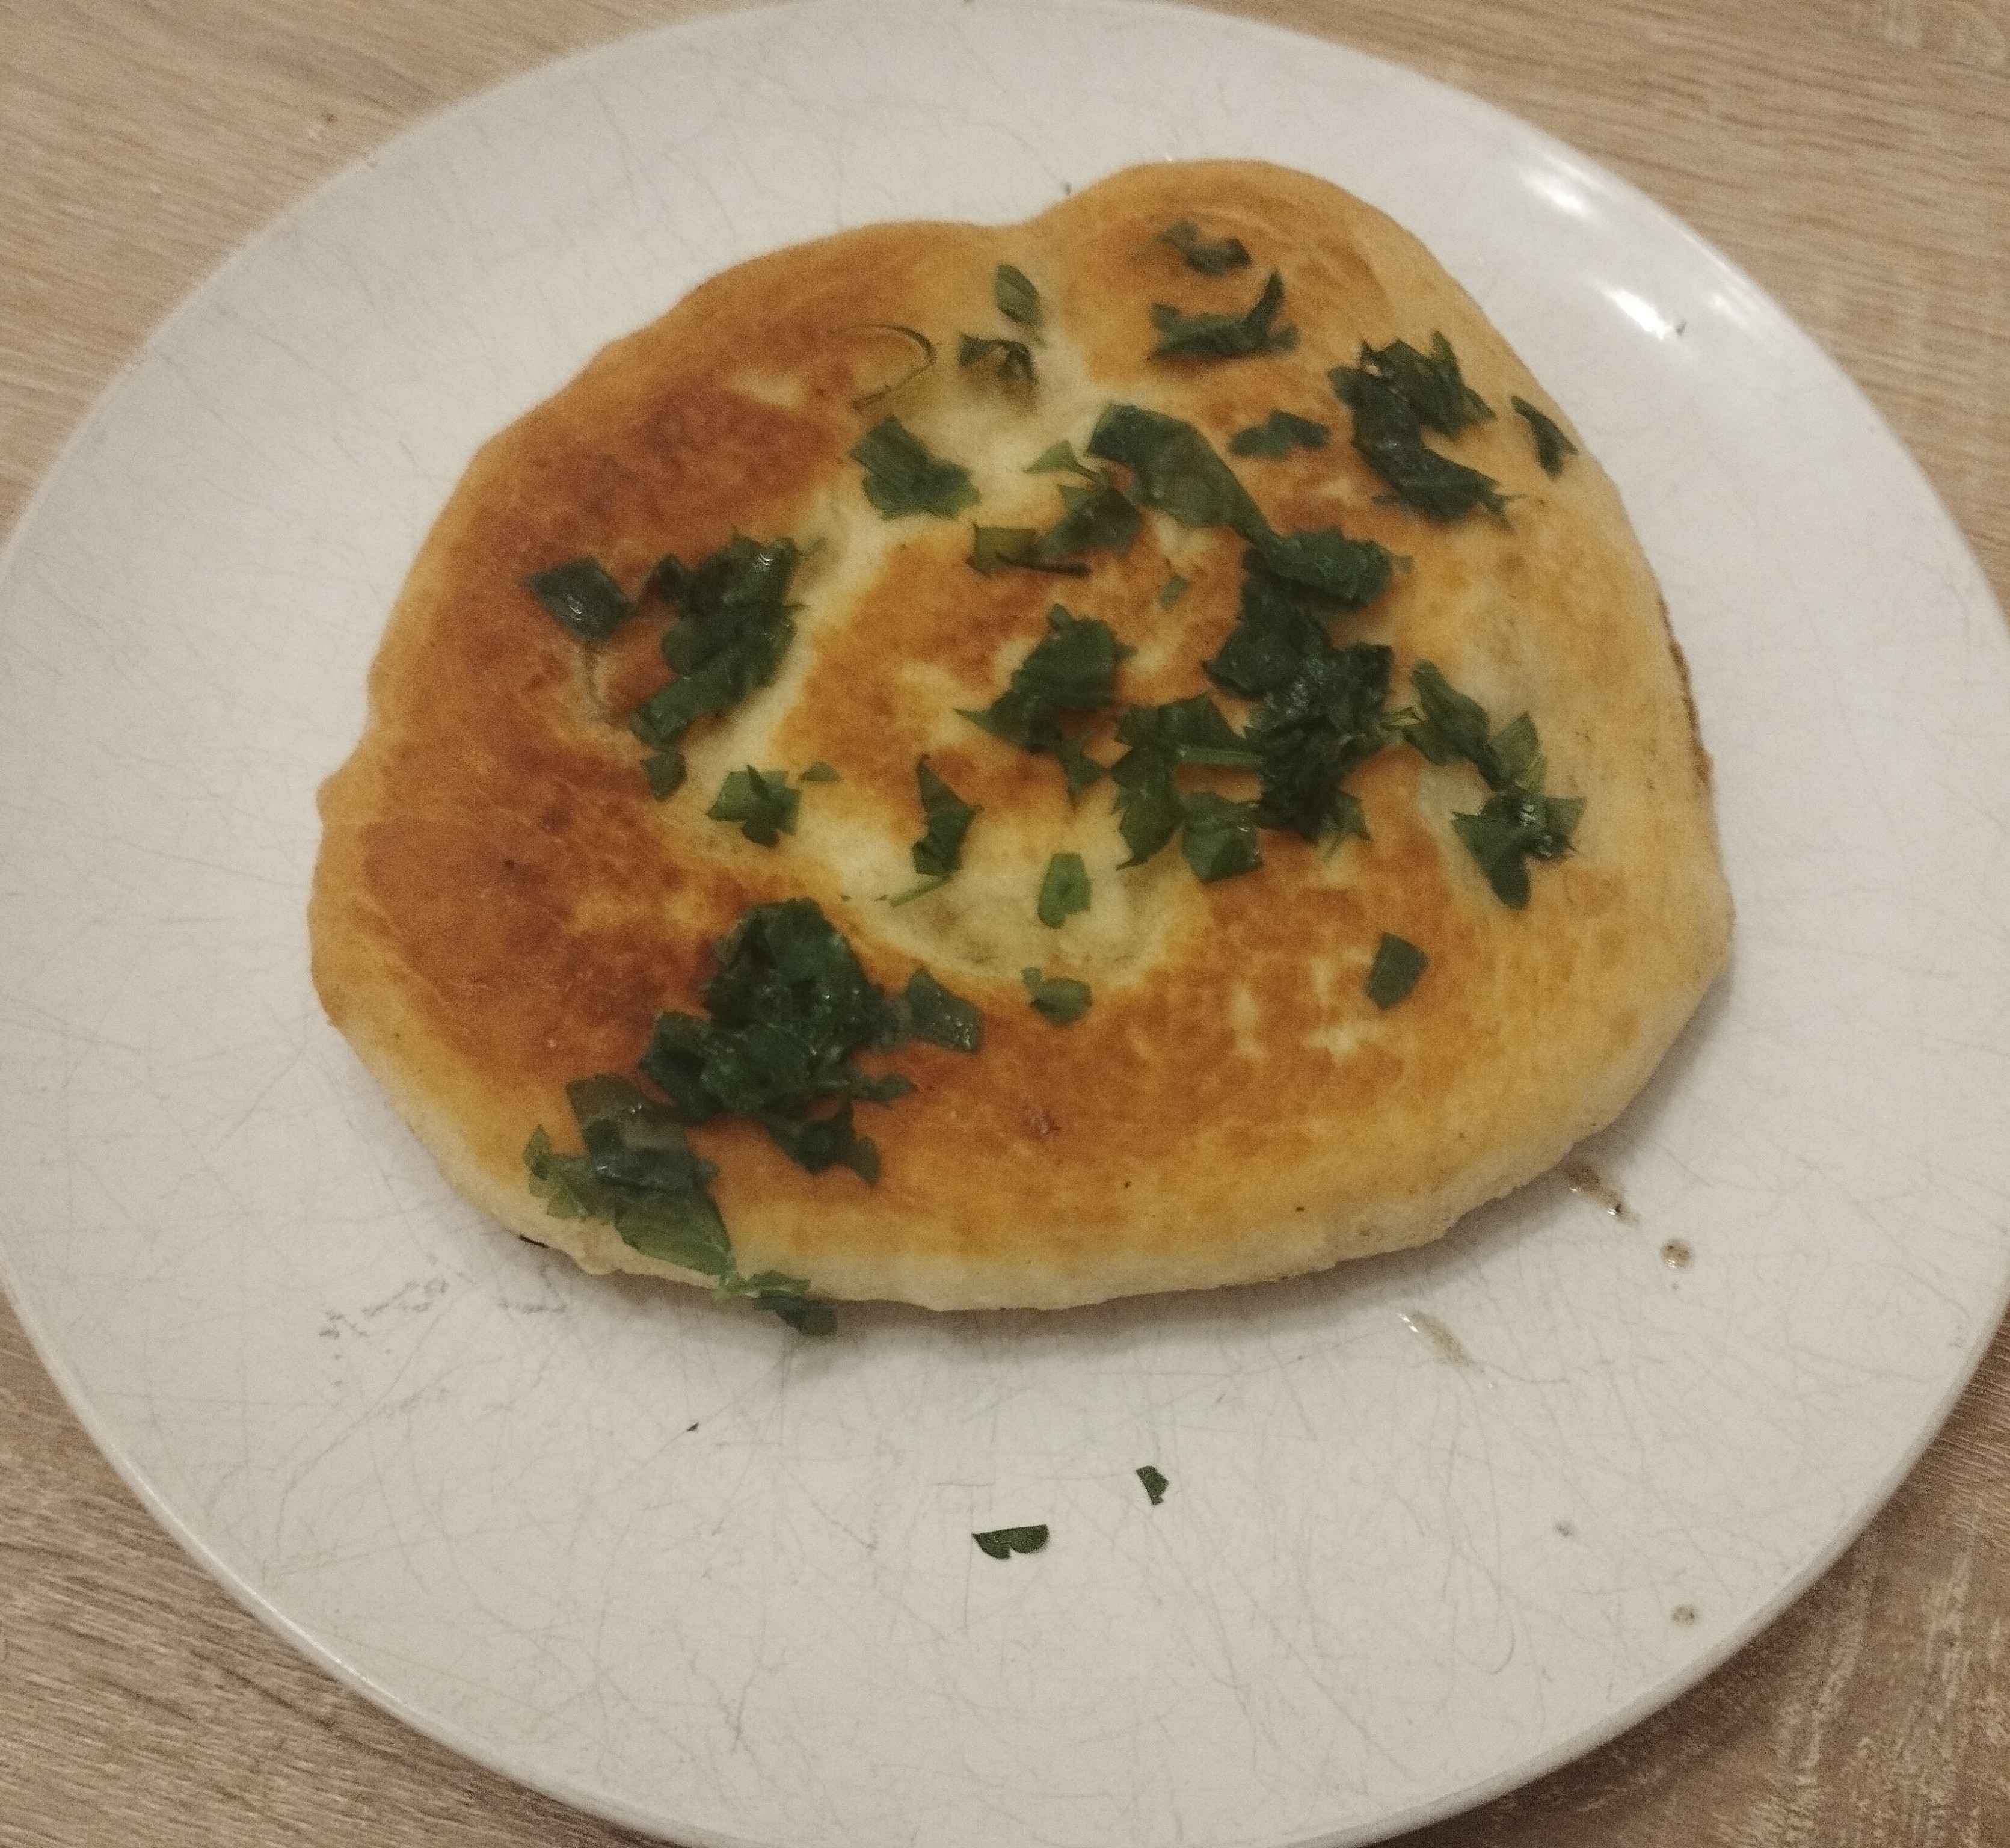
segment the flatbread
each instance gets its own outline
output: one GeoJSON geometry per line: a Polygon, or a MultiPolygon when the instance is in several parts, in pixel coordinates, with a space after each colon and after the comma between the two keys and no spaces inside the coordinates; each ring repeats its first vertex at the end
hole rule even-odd
{"type": "Polygon", "coordinates": [[[804,1171],[744,1119],[695,1129],[743,1273],[773,1268],[833,1299],[891,1298],[939,1308],[1050,1306],[1280,1277],[1435,1239],[1468,1210],[1545,1171],[1638,1091],[1725,961],[1731,916],[1686,671],[1616,489],[1589,453],[1547,475],[1511,395],[1565,418],[1465,293],[1408,233],[1333,185],[1270,165],[1213,162],[1125,170],[1020,225],[879,224],[755,259],[707,282],[481,449],[423,546],[372,668],[366,734],[320,798],[325,831],[311,908],[314,980],[328,1013],[457,1188],[516,1232],[568,1251],[582,1266],[704,1281],[629,1249],[605,1223],[552,1218],[527,1189],[523,1150],[534,1127],[576,1149],[564,1085],[589,1072],[632,1070],[659,1009],[697,1010],[714,942],[751,904],[813,897],[890,991],[922,965],[986,1017],[979,1054],[914,1043],[877,1061],[914,1079],[915,1094],[859,1117],[882,1150],[882,1178],[804,1171]],[[1014,749],[957,716],[1000,691],[1057,599],[1132,645],[1118,693],[1141,704],[1194,694],[1234,618],[1242,542],[1150,514],[1137,542],[1079,580],[968,568],[971,522],[1045,527],[1055,514],[1055,478],[1024,471],[1056,438],[1081,449],[1110,401],[1159,409],[1226,440],[1280,407],[1330,426],[1324,448],[1233,465],[1278,530],[1339,524],[1409,560],[1379,602],[1334,622],[1334,638],[1393,645],[1399,703],[1415,662],[1429,659],[1500,723],[1525,709],[1539,728],[1551,791],[1586,799],[1569,855],[1534,865],[1525,909],[1501,904],[1452,826],[1486,794],[1472,769],[1392,747],[1351,776],[1373,837],[1319,844],[1266,830],[1260,871],[1202,885],[1173,848],[1127,872],[1106,781],[1071,807],[1053,759],[1014,749]],[[695,560],[739,533],[801,542],[797,637],[772,685],[687,735],[690,784],[666,802],[650,800],[623,714],[663,681],[660,608],[588,650],[523,587],[527,574],[588,553],[632,588],[664,552],[695,560]],[[1501,483],[1508,510],[1439,524],[1399,503],[1353,449],[1326,368],[1400,336],[1422,346],[1440,329],[1497,418],[1439,446],[1501,483]],[[963,518],[880,517],[847,452],[888,413],[971,473],[983,500],[963,518]],[[1239,313],[1276,267],[1297,346],[1229,360],[1153,360],[1152,302],[1239,313]],[[728,770],[826,760],[842,780],[804,789],[797,833],[766,849],[705,812],[728,770]],[[1035,282],[1046,320],[1030,394],[954,364],[957,334],[1016,335],[992,294],[1001,261],[1035,282]],[[949,883],[907,905],[921,752],[980,813],[949,883]],[[1383,1011],[1363,984],[1385,931],[1425,948],[1430,966],[1409,997],[1383,1011]],[[1093,883],[1092,907],[1053,930],[1034,911],[1049,855],[1078,851],[1093,883]],[[1180,219],[1245,243],[1252,266],[1202,275],[1156,234],[1180,219]],[[1078,1023],[1056,1027],[1027,1004],[1025,965],[1088,981],[1094,1004],[1078,1023]],[[928,332],[942,361],[864,410],[853,400],[900,377],[916,350],[871,322],[928,332]]]}

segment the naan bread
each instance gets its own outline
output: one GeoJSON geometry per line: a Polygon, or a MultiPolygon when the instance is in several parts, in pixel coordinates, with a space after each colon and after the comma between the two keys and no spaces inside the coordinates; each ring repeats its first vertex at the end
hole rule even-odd
{"type": "Polygon", "coordinates": [[[1588,453],[1547,476],[1510,395],[1554,407],[1476,305],[1412,236],[1344,191],[1293,171],[1238,162],[1126,170],[1019,226],[879,224],[754,260],[707,283],[483,447],[432,530],[397,604],[372,673],[367,732],[326,787],[311,915],[314,978],[328,1013],[459,1189],[519,1234],[567,1250],[583,1267],[699,1279],[630,1250],[605,1224],[552,1218],[527,1189],[523,1149],[534,1126],[576,1148],[563,1086],[589,1072],[631,1070],[659,1008],[696,1011],[713,943],[751,903],[814,897],[890,991],[921,964],[986,1016],[981,1054],[908,1045],[885,1062],[914,1079],[916,1094],[860,1116],[884,1155],[876,1187],[841,1169],[808,1175],[744,1119],[696,1129],[742,1270],[792,1273],[828,1298],[891,1298],[940,1308],[1050,1306],[1280,1277],[1435,1239],[1468,1210],[1543,1171],[1635,1094],[1724,962],[1731,915],[1685,670],[1617,490],[1588,453]],[[1113,400],[1189,418],[1216,443],[1281,406],[1332,427],[1324,449],[1232,465],[1280,531],[1337,524],[1410,560],[1378,602],[1333,623],[1334,638],[1394,645],[1397,705],[1424,658],[1503,722],[1525,709],[1539,727],[1552,792],[1587,798],[1571,855],[1532,869],[1525,910],[1498,901],[1451,825],[1485,794],[1472,769],[1392,747],[1351,777],[1373,837],[1329,848],[1266,830],[1260,871],[1203,886],[1172,848],[1126,872],[1106,780],[1071,809],[1054,761],[1005,745],[956,716],[996,696],[1060,599],[1131,644],[1118,697],[1141,703],[1190,695],[1234,619],[1242,542],[1150,515],[1136,543],[1079,580],[968,569],[971,522],[1045,527],[1056,513],[1055,478],[1023,471],[1058,437],[1080,449],[1113,400]],[[574,640],[522,586],[527,573],[591,553],[631,589],[663,552],[700,557],[739,532],[812,546],[794,588],[799,633],[773,684],[687,734],[688,786],[652,801],[622,716],[663,681],[661,606],[596,652],[574,640]],[[1440,329],[1498,418],[1438,447],[1498,479],[1511,506],[1438,524],[1397,503],[1352,449],[1325,368],[1400,336],[1423,346],[1440,329]],[[887,413],[972,471],[983,500],[961,519],[879,517],[847,451],[887,413]],[[1152,360],[1153,301],[1240,312],[1276,266],[1296,349],[1216,361],[1152,360]],[[770,851],[704,812],[728,770],[825,759],[843,780],[804,790],[797,833],[770,851]],[[894,908],[921,826],[914,766],[921,752],[980,814],[957,875],[932,897],[894,908]],[[1034,280],[1046,321],[1031,396],[954,364],[957,333],[1014,334],[992,300],[1000,261],[1034,280]],[[1412,996],[1385,1013],[1362,990],[1384,931],[1425,947],[1431,965],[1412,996]],[[1034,899],[1051,853],[1084,857],[1095,900],[1058,931],[1036,920],[1034,899]],[[1244,240],[1255,263],[1211,278],[1156,236],[1182,219],[1244,240]],[[1092,983],[1087,1017],[1056,1028],[1027,1005],[1025,965],[1092,983]],[[943,347],[943,361],[864,411],[852,402],[907,369],[911,346],[864,323],[918,327],[943,347]],[[1191,588],[1160,608],[1169,568],[1191,588]]]}

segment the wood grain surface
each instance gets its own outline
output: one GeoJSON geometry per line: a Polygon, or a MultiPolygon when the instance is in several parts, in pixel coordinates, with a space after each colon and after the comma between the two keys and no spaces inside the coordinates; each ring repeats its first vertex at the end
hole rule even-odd
{"type": "MultiPolygon", "coordinates": [[[[1757,276],[1864,386],[1922,461],[2010,602],[2010,0],[1252,0],[1242,9],[1347,41],[1470,89],[1563,137],[1671,206],[1757,276]]],[[[66,433],[161,315],[282,206],[421,113],[553,55],[693,9],[635,0],[0,0],[0,528],[10,524],[66,433]]],[[[97,1455],[0,1307],[0,1844],[529,1845],[570,1848],[636,1841],[458,1760],[342,1689],[249,1619],[162,1535],[97,1455]]],[[[1408,1838],[1412,1848],[1982,1848],[2010,1842],[2010,1339],[2003,1337],[1923,1465],[1843,1562],[1767,1635],[1690,1695],[1610,1746],[1515,1796],[1408,1838]]]]}

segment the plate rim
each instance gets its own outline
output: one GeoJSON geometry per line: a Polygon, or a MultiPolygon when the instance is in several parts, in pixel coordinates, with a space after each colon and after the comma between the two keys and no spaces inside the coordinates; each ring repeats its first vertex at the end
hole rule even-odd
{"type": "MultiPolygon", "coordinates": [[[[1806,350],[1829,391],[1839,390],[1905,471],[1955,542],[1951,556],[1969,583],[1950,582],[1950,592],[2007,622],[2004,605],[1947,500],[1879,405],[1775,295],[1702,233],[1631,179],[1546,128],[1487,98],[1342,37],[1224,9],[1209,0],[1030,0],[1031,7],[1145,16],[1179,30],[1202,19],[1213,28],[1280,45],[1319,44],[1387,80],[1424,87],[1438,103],[1594,176],[1625,205],[1737,287],[1806,350]]],[[[280,1640],[348,1690],[435,1743],[513,1784],[615,1825],[667,1842],[666,1827],[695,1848],[765,1848],[750,1837],[665,1820],[559,1774],[529,1772],[456,1721],[421,1711],[306,1627],[223,1557],[140,1469],[44,1327],[10,1258],[9,1241],[0,1227],[0,1285],[34,1355],[98,1452],[158,1526],[236,1605],[280,1640]]],[[[1685,1695],[1772,1626],[1863,1536],[1941,1434],[2010,1314],[2010,1262],[1993,1303],[1982,1306],[1969,1347],[1948,1375],[1946,1388],[1888,1471],[1829,1538],[1738,1623],[1625,1705],[1510,1766],[1375,1821],[1299,1836],[1287,1848],[1364,1848],[1459,1814],[1543,1779],[1609,1743],[1685,1695]]],[[[336,193],[362,183],[393,151],[404,151],[463,115],[644,42],[731,30],[751,15],[853,12],[873,0],[711,0],[702,10],[579,45],[423,112],[257,223],[168,307],[115,367],[57,448],[0,543],[0,590],[11,578],[43,506],[139,368],[259,250],[336,193]]],[[[982,0],[993,9],[1029,7],[1029,0],[982,0]]]]}

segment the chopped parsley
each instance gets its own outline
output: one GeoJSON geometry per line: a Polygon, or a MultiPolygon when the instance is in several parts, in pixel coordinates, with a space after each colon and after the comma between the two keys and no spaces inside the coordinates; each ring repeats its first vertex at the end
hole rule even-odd
{"type": "Polygon", "coordinates": [[[1460,429],[1478,418],[1465,400],[1469,396],[1489,417],[1493,414],[1459,381],[1456,400],[1440,385],[1425,391],[1402,366],[1391,368],[1387,356],[1398,347],[1413,355],[1416,350],[1398,341],[1379,353],[1363,345],[1359,367],[1336,366],[1328,373],[1332,388],[1353,414],[1353,446],[1402,500],[1436,521],[1454,520],[1478,506],[1500,515],[1507,503],[1493,478],[1431,450],[1423,441],[1424,424],[1442,419],[1460,429]],[[1409,394],[1412,391],[1429,410],[1429,418],[1409,394]]]}
{"type": "Polygon", "coordinates": [[[707,813],[711,819],[739,823],[744,837],[756,844],[773,848],[782,833],[794,833],[800,803],[800,791],[789,787],[786,770],[775,769],[762,772],[749,766],[728,773],[707,813]]]}
{"type": "Polygon", "coordinates": [[[1378,350],[1363,344],[1359,357],[1360,368],[1390,386],[1411,408],[1422,425],[1451,438],[1476,423],[1492,421],[1497,414],[1465,382],[1454,350],[1441,332],[1434,332],[1428,356],[1400,338],[1378,350]]]}
{"type": "Polygon", "coordinates": [[[1349,540],[1331,528],[1292,535],[1247,552],[1237,622],[1217,654],[1204,664],[1209,677],[1231,692],[1259,699],[1288,682],[1304,659],[1328,647],[1327,624],[1335,613],[1369,602],[1386,588],[1392,567],[1389,553],[1374,542],[1349,540]],[[1267,560],[1287,565],[1297,574],[1283,576],[1267,560]]]}
{"type": "Polygon", "coordinates": [[[1150,318],[1160,337],[1152,354],[1154,357],[1226,358],[1290,350],[1298,343],[1298,334],[1295,326],[1275,325],[1284,302],[1284,286],[1280,273],[1273,270],[1256,301],[1241,315],[1207,311],[1191,315],[1168,304],[1153,304],[1150,318]]]}
{"type": "Polygon", "coordinates": [[[674,556],[665,559],[652,571],[649,585],[680,613],[662,636],[661,653],[677,677],[643,702],[628,716],[629,728],[656,755],[645,768],[652,793],[669,794],[684,780],[680,741],[687,729],[700,717],[729,710],[756,688],[770,683],[796,631],[787,594],[801,554],[790,538],[765,543],[741,535],[687,570],[674,556]]]}
{"type": "Polygon", "coordinates": [[[1268,692],[1248,727],[1248,742],[1256,750],[1262,790],[1256,814],[1265,826],[1294,831],[1312,842],[1330,831],[1341,839],[1367,832],[1359,801],[1341,787],[1344,777],[1390,742],[1393,734],[1384,713],[1394,656],[1387,646],[1361,643],[1335,649],[1323,639],[1301,657],[1288,676],[1268,692]]]}
{"type": "Polygon", "coordinates": [[[1255,829],[1259,812],[1256,803],[1233,801],[1211,791],[1199,791],[1184,798],[1182,853],[1199,881],[1209,883],[1256,869],[1263,863],[1255,829]]]}
{"type": "Polygon", "coordinates": [[[982,575],[989,576],[1010,567],[1060,575],[1087,576],[1090,566],[1081,560],[1049,559],[1042,555],[1042,534],[1035,528],[973,525],[971,550],[966,563],[982,575]]]}
{"type": "Polygon", "coordinates": [[[902,1000],[907,1030],[914,1038],[947,1049],[974,1054],[981,1049],[983,1018],[977,1007],[948,990],[925,969],[918,968],[911,977],[902,1000]]]}
{"type": "Polygon", "coordinates": [[[1071,798],[1105,773],[1105,768],[1060,729],[1062,713],[1094,712],[1112,702],[1117,664],[1132,651],[1117,641],[1107,625],[1097,619],[1078,617],[1057,603],[1048,613],[1049,632],[1012,673],[1008,688],[984,709],[959,709],[960,715],[1000,739],[1029,752],[1054,755],[1063,768],[1071,798]]]}
{"type": "Polygon", "coordinates": [[[1412,672],[1417,710],[1401,728],[1408,741],[1433,763],[1444,765],[1462,759],[1476,769],[1492,793],[1478,812],[1454,814],[1454,826],[1502,902],[1515,909],[1525,906],[1531,892],[1527,858],[1554,860],[1567,853],[1586,803],[1582,798],[1555,798],[1545,794],[1547,767],[1534,723],[1525,713],[1495,733],[1483,706],[1451,685],[1435,665],[1423,660],[1412,672]]]}
{"type": "Polygon", "coordinates": [[[787,1154],[813,1174],[842,1164],[869,1181],[878,1175],[877,1149],[852,1126],[853,1101],[890,1103],[914,1088],[900,1073],[868,1074],[851,1063],[860,1050],[893,1044],[902,1025],[899,1011],[867,976],[848,943],[812,900],[797,899],[751,907],[714,949],[717,968],[701,992],[709,1018],[669,1011],[658,1015],[639,1069],[665,1096],[677,1120],[695,1126],[726,1114],[756,1120],[787,1154]]]}
{"type": "Polygon", "coordinates": [[[912,343],[921,356],[908,370],[886,383],[855,396],[851,402],[853,410],[862,410],[890,395],[933,367],[937,361],[936,348],[929,336],[918,330],[901,324],[865,323],[851,331],[885,332],[897,336],[912,343]]]}
{"type": "Polygon", "coordinates": [[[1270,531],[1267,522],[1237,477],[1195,426],[1182,420],[1135,406],[1113,403],[1101,414],[1088,444],[1090,455],[1120,464],[1133,471],[1132,497],[1142,505],[1164,511],[1181,524],[1191,528],[1228,527],[1253,542],[1270,531]]]}
{"type": "Polygon", "coordinates": [[[533,574],[523,581],[549,613],[578,639],[590,645],[606,641],[634,613],[636,607],[598,560],[584,556],[533,574]]]}
{"type": "Polygon", "coordinates": [[[672,749],[652,753],[643,760],[644,776],[652,798],[664,801],[680,790],[687,779],[687,764],[680,751],[672,749]]]}
{"type": "Polygon", "coordinates": [[[1135,1473],[1152,1506],[1157,1506],[1163,1501],[1169,1484],[1168,1478],[1154,1466],[1146,1465],[1138,1468],[1135,1473]]]}
{"type": "Polygon", "coordinates": [[[1579,453],[1578,447],[1550,417],[1519,396],[1511,396],[1511,406],[1528,424],[1535,444],[1539,463],[1548,476],[1554,477],[1561,474],[1565,457],[1579,453]]]}
{"type": "Polygon", "coordinates": [[[1064,472],[1072,472],[1095,481],[1102,478],[1082,463],[1071,442],[1063,439],[1049,446],[1022,471],[1028,474],[1064,472]]]}
{"type": "Polygon", "coordinates": [[[1168,609],[1177,603],[1190,588],[1190,581],[1183,575],[1174,573],[1168,577],[1156,598],[1156,606],[1162,609],[1168,609]]]}
{"type": "Polygon", "coordinates": [[[1070,915],[1088,910],[1091,901],[1091,883],[1081,857],[1075,853],[1056,853],[1050,858],[1039,889],[1036,912],[1042,924],[1058,929],[1070,915]]]}
{"type": "Polygon", "coordinates": [[[1039,290],[1025,273],[1012,265],[1000,263],[994,272],[993,297],[996,308],[1007,319],[1038,333],[1043,324],[1043,308],[1039,290]]]}
{"type": "Polygon", "coordinates": [[[1407,998],[1430,961],[1426,952],[1400,936],[1386,933],[1382,935],[1363,991],[1378,1008],[1386,1011],[1407,998]]]}
{"type": "Polygon", "coordinates": [[[919,796],[926,823],[925,835],[912,846],[911,856],[914,870],[925,878],[945,879],[960,869],[963,841],[978,808],[962,801],[950,785],[932,769],[925,754],[916,761],[916,775],[919,796]]]}
{"type": "Polygon", "coordinates": [[[1005,1560],[1014,1553],[1028,1555],[1040,1551],[1047,1545],[1050,1532],[1046,1524],[1037,1524],[974,1533],[971,1537],[980,1551],[993,1559],[1005,1560]]]}
{"type": "Polygon", "coordinates": [[[895,417],[888,417],[865,432],[847,453],[865,469],[864,486],[868,499],[888,520],[915,512],[952,518],[979,499],[967,468],[937,457],[895,417]]]}
{"type": "Polygon", "coordinates": [[[1229,452],[1238,456],[1273,459],[1284,458],[1294,449],[1316,450],[1325,447],[1330,433],[1327,425],[1280,409],[1273,409],[1265,420],[1237,432],[1228,442],[1229,452]]]}
{"type": "MultiPolygon", "coordinates": [[[[1189,807],[1177,787],[1174,771],[1183,762],[1255,769],[1259,758],[1247,741],[1235,732],[1209,695],[1202,692],[1182,701],[1128,709],[1119,724],[1117,740],[1131,748],[1113,768],[1120,830],[1131,854],[1122,866],[1141,865],[1165,846],[1184,823],[1190,823],[1189,807]]],[[[1228,870],[1247,870],[1222,861],[1222,872],[1202,872],[1202,865],[1216,863],[1212,851],[1200,861],[1188,858],[1203,878],[1224,876],[1228,870]]],[[[1221,817],[1208,816],[1202,820],[1202,833],[1222,833],[1224,823],[1221,817]]]]}
{"type": "Polygon", "coordinates": [[[984,337],[964,334],[960,339],[958,368],[968,370],[995,358],[993,375],[1001,382],[1030,385],[1035,380],[1035,367],[1031,348],[1025,342],[1002,336],[984,337]]]}
{"type": "Polygon", "coordinates": [[[1030,1005],[1052,1024],[1062,1026],[1078,1022],[1089,1009],[1093,997],[1088,984],[1071,978],[1045,976],[1039,968],[1030,966],[1021,970],[1021,979],[1028,990],[1030,1005]]]}
{"type": "Polygon", "coordinates": [[[803,784],[829,784],[839,782],[841,779],[837,770],[827,762],[820,759],[814,762],[801,773],[798,780],[803,784]]]}
{"type": "Polygon", "coordinates": [[[1181,220],[1159,233],[1156,241],[1167,244],[1179,252],[1190,268],[1204,275],[1217,275],[1249,265],[1250,254],[1240,239],[1232,236],[1221,240],[1208,240],[1192,220],[1181,220]]]}
{"type": "Polygon", "coordinates": [[[544,1128],[534,1129],[524,1153],[530,1189],[554,1218],[595,1218],[609,1223],[632,1249],[712,1278],[718,1297],[746,1296],[806,1334],[828,1334],[836,1325],[830,1306],[810,1298],[806,1281],[771,1270],[744,1277],[737,1270],[729,1235],[708,1189],[717,1169],[694,1153],[673,1112],[619,1075],[602,1074],[569,1084],[566,1094],[585,1151],[578,1156],[556,1153],[544,1128]]]}
{"type": "Polygon", "coordinates": [[[1007,566],[1063,574],[1082,575],[1089,569],[1078,555],[1092,550],[1127,551],[1140,528],[1140,516],[1135,503],[1110,481],[1092,475],[1092,485],[1064,482],[1058,487],[1064,511],[1053,526],[1043,533],[1032,528],[974,527],[969,564],[987,576],[1007,566]]]}

